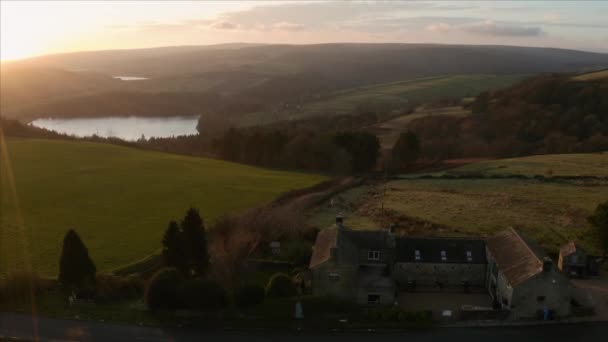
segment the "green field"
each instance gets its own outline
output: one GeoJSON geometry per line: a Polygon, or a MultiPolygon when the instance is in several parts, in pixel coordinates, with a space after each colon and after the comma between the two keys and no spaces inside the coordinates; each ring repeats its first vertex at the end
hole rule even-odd
{"type": "Polygon", "coordinates": [[[561,154],[541,155],[517,158],[483,161],[470,164],[451,170],[446,173],[456,174],[479,173],[490,175],[508,175],[515,174],[529,176],[534,176],[538,175],[547,176],[585,176],[608,177],[608,152],[602,153],[572,154],[561,154]]]}
{"type": "MultiPolygon", "coordinates": [[[[418,219],[445,226],[441,229],[420,226],[403,229],[401,233],[422,236],[487,236],[508,227],[514,227],[520,229],[539,242],[550,252],[555,253],[561,245],[570,240],[577,241],[594,253],[600,253],[598,241],[587,219],[599,203],[608,200],[608,184],[604,181],[583,184],[509,178],[491,179],[478,178],[466,179],[417,179],[413,178],[389,181],[383,205],[394,215],[418,219]]],[[[552,169],[554,176],[575,176],[579,175],[608,176],[608,154],[592,154],[551,155],[478,162],[448,172],[455,174],[468,174],[472,171],[487,174],[505,174],[544,175],[546,169],[552,169]]],[[[382,184],[363,186],[349,190],[334,198],[334,203],[342,203],[336,208],[331,208],[326,204],[319,206],[311,217],[311,221],[321,227],[329,225],[338,212],[345,214],[348,221],[356,228],[378,227],[397,222],[388,222],[379,215],[382,201],[382,184]]]]}
{"type": "Polygon", "coordinates": [[[583,74],[575,76],[573,79],[579,81],[587,81],[608,78],[608,70],[603,70],[599,71],[588,73],[583,74]]]}
{"type": "Polygon", "coordinates": [[[37,273],[46,276],[55,276],[63,236],[68,228],[74,228],[80,233],[99,269],[107,271],[143,258],[159,249],[161,237],[169,220],[180,218],[189,206],[197,207],[206,221],[210,222],[222,214],[269,202],[279,194],[292,189],[306,187],[323,180],[323,176],[308,174],[274,171],[215,160],[166,154],[104,144],[55,140],[9,139],[7,143],[18,198],[17,202],[11,194],[6,161],[2,160],[0,240],[0,273],[21,268],[28,257],[37,273]],[[21,237],[17,207],[21,210],[26,232],[26,246],[21,237]]]}
{"type": "Polygon", "coordinates": [[[243,125],[256,125],[272,121],[301,119],[321,114],[328,115],[353,114],[357,107],[361,105],[374,107],[398,109],[412,103],[424,103],[436,101],[445,98],[458,98],[474,96],[483,91],[504,88],[524,79],[527,75],[501,75],[479,74],[440,76],[380,84],[364,87],[354,88],[327,94],[320,98],[303,103],[296,109],[292,108],[273,113],[263,112],[250,114],[242,118],[239,123],[243,125]]]}

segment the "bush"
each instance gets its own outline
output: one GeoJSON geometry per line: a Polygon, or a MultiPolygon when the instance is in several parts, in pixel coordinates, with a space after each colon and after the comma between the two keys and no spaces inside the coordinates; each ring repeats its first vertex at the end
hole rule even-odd
{"type": "Polygon", "coordinates": [[[163,268],[156,273],[149,281],[147,285],[144,298],[147,305],[150,309],[171,309],[178,308],[181,303],[178,291],[183,281],[183,280],[179,272],[174,268],[163,268]]]}
{"type": "Polygon", "coordinates": [[[123,277],[109,274],[101,274],[96,276],[96,291],[95,296],[96,300],[105,301],[112,301],[129,299],[137,297],[143,293],[143,285],[141,280],[135,276],[127,276],[123,277]]]}
{"type": "Polygon", "coordinates": [[[202,310],[214,310],[223,308],[228,304],[228,299],[225,290],[217,284],[217,283],[199,278],[182,282],[179,293],[181,305],[184,308],[202,310]]]}
{"type": "Polygon", "coordinates": [[[270,279],[265,289],[267,297],[276,298],[292,297],[296,295],[297,291],[293,283],[289,277],[285,274],[281,273],[275,273],[270,279]]]}
{"type": "Polygon", "coordinates": [[[244,286],[238,289],[235,296],[235,302],[238,307],[253,307],[260,304],[264,301],[265,294],[265,290],[262,286],[254,285],[250,285],[248,286],[244,286]]]}
{"type": "Polygon", "coordinates": [[[344,300],[340,298],[332,296],[308,296],[302,298],[301,302],[306,315],[338,314],[347,314],[359,310],[359,305],[351,301],[344,300]]]}
{"type": "Polygon", "coordinates": [[[4,280],[0,280],[0,302],[23,302],[31,299],[32,294],[32,290],[36,293],[42,289],[51,286],[46,284],[34,274],[25,272],[10,273],[4,280]]]}

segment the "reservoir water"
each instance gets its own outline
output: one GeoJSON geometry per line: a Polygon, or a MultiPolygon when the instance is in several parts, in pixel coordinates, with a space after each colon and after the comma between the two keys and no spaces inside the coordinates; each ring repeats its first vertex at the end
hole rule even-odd
{"type": "Polygon", "coordinates": [[[95,135],[103,137],[115,137],[127,140],[138,140],[143,134],[146,138],[155,137],[166,137],[197,134],[196,125],[197,127],[198,116],[180,117],[133,117],[113,117],[91,118],[69,118],[65,119],[53,118],[36,119],[30,123],[33,126],[79,137],[85,137],[95,135]]]}

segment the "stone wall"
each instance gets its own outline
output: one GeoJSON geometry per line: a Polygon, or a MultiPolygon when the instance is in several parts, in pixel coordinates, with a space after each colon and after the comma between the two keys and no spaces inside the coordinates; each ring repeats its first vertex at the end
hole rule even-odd
{"type": "Polygon", "coordinates": [[[446,287],[462,287],[464,282],[469,282],[470,286],[479,287],[484,287],[486,276],[486,264],[466,264],[444,263],[396,263],[393,268],[392,276],[401,287],[411,281],[415,281],[417,286],[437,286],[438,281],[446,287]]]}

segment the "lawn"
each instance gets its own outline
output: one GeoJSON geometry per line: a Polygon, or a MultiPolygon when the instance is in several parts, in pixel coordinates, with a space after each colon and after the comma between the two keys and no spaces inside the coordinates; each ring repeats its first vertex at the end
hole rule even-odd
{"type": "Polygon", "coordinates": [[[22,268],[29,258],[35,271],[44,276],[56,276],[62,239],[67,229],[74,228],[82,237],[100,271],[107,271],[143,258],[159,249],[161,238],[169,220],[180,218],[189,206],[197,207],[208,224],[221,215],[268,202],[284,191],[310,186],[326,178],[318,175],[270,170],[210,159],[180,156],[96,143],[57,140],[9,139],[7,144],[17,195],[16,200],[10,191],[8,163],[2,160],[2,172],[0,212],[0,273],[22,268]],[[21,219],[25,228],[25,234],[21,228],[21,219]]]}

